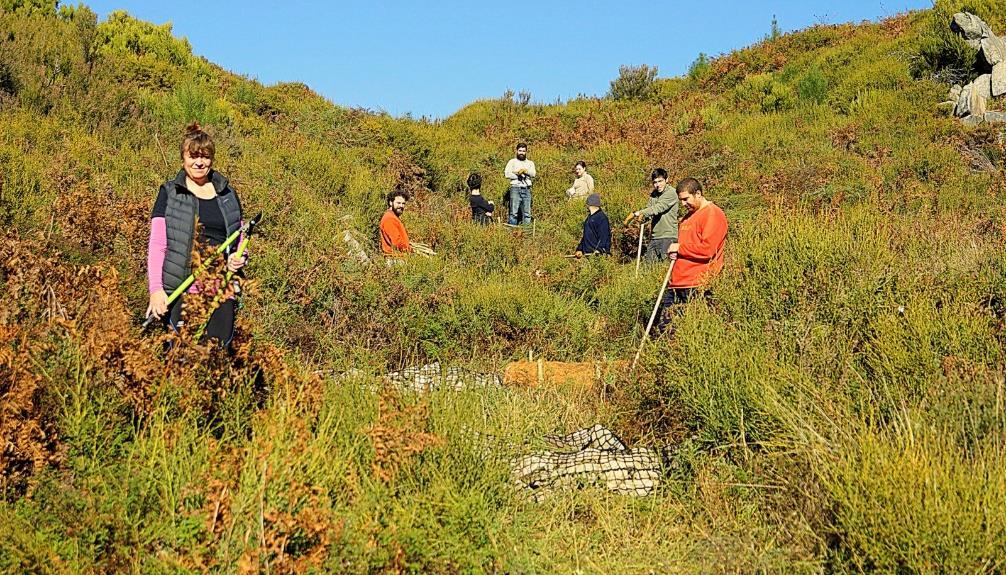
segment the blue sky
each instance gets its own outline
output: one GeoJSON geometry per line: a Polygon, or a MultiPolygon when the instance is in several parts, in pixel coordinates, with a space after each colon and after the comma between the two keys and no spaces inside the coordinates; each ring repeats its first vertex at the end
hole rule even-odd
{"type": "Polygon", "coordinates": [[[375,1],[348,2],[175,0],[169,3],[134,0],[93,0],[87,3],[103,19],[109,12],[122,8],[138,18],[160,24],[171,21],[175,34],[189,38],[195,52],[232,71],[271,84],[283,81],[301,81],[336,104],[386,111],[392,114],[444,118],[473,100],[499,97],[507,90],[531,92],[533,101],[550,102],[585,95],[603,95],[622,64],[658,65],[660,77],[682,75],[700,52],[715,56],[757,42],[769,32],[773,15],[784,32],[817,24],[880,19],[908,10],[932,7],[931,0],[853,0],[657,2],[643,0],[502,2],[443,0],[437,2],[375,1]]]}

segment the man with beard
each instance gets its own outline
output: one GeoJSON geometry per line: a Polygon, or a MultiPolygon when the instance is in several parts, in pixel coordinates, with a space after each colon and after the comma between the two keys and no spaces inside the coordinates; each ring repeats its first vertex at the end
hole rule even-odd
{"type": "Polygon", "coordinates": [[[521,143],[516,146],[516,157],[509,160],[505,168],[504,175],[510,181],[509,196],[509,210],[508,225],[527,224],[531,223],[531,205],[532,201],[531,192],[533,180],[536,176],[535,162],[527,159],[527,144],[521,143]]]}
{"type": "Polygon", "coordinates": [[[396,190],[388,193],[387,198],[388,209],[383,215],[379,224],[381,249],[386,257],[393,258],[413,251],[405,228],[400,218],[405,208],[406,203],[409,199],[409,194],[404,190],[396,190]]]}
{"type": "Polygon", "coordinates": [[[663,332],[669,322],[665,312],[671,306],[687,302],[700,292],[709,299],[710,295],[705,286],[723,268],[723,256],[728,228],[728,222],[721,208],[705,197],[701,184],[694,178],[685,178],[679,182],[676,188],[678,200],[689,211],[680,223],[680,239],[669,245],[667,249],[668,257],[675,260],[668,287],[661,302],[659,330],[663,332]]]}

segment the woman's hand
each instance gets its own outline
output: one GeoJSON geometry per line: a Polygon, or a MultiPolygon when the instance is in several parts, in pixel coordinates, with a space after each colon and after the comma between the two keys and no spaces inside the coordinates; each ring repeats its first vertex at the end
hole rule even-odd
{"type": "Polygon", "coordinates": [[[167,301],[168,297],[165,291],[161,289],[150,294],[150,298],[146,314],[148,317],[152,315],[158,319],[162,317],[167,311],[168,306],[167,301]]]}
{"type": "Polygon", "coordinates": [[[229,272],[234,273],[241,269],[246,263],[247,259],[245,256],[234,253],[229,256],[227,262],[227,268],[229,272]]]}

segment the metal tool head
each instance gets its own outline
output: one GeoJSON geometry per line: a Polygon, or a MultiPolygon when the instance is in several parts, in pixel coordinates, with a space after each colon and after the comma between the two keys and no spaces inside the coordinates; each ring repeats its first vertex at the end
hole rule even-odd
{"type": "Polygon", "coordinates": [[[246,227],[245,234],[247,235],[251,234],[252,230],[259,224],[263,216],[262,212],[260,212],[252,218],[246,222],[245,227],[246,227]]]}

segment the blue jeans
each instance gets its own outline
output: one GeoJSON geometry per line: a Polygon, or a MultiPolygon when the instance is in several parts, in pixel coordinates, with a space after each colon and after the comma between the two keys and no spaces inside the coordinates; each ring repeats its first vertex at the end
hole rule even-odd
{"type": "Polygon", "coordinates": [[[531,221],[531,189],[527,187],[510,186],[510,202],[508,224],[512,225],[523,224],[529,224],[531,221]],[[517,219],[520,213],[521,219],[517,219]]]}

